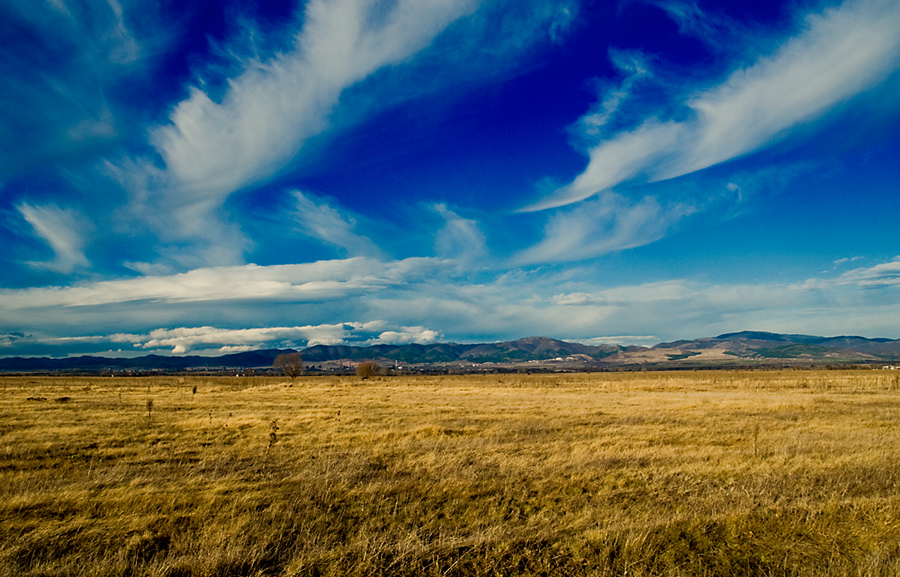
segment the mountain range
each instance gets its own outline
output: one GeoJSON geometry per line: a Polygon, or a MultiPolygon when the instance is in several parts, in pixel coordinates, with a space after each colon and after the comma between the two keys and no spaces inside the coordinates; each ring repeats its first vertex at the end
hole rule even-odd
{"type": "Polygon", "coordinates": [[[707,338],[660,343],[652,347],[605,345],[586,345],[542,337],[532,337],[498,343],[464,344],[449,343],[358,346],[334,346],[318,345],[298,351],[277,349],[259,350],[212,357],[149,355],[131,358],[114,358],[87,356],[61,358],[33,357],[0,358],[0,372],[83,371],[160,371],[269,369],[278,355],[287,352],[300,352],[308,368],[319,370],[347,369],[366,359],[397,367],[414,366],[423,369],[450,365],[475,370],[489,363],[510,366],[527,364],[541,370],[639,366],[668,367],[783,365],[809,364],[886,363],[900,360],[900,340],[851,336],[828,337],[744,331],[707,338]]]}

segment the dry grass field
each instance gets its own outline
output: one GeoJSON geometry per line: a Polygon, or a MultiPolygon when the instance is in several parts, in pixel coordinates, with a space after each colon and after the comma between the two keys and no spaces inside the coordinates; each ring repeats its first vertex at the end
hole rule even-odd
{"type": "Polygon", "coordinates": [[[453,575],[900,575],[900,380],[893,371],[874,371],[827,371],[638,373],[359,378],[167,377],[124,378],[0,377],[0,576],[453,575]]]}

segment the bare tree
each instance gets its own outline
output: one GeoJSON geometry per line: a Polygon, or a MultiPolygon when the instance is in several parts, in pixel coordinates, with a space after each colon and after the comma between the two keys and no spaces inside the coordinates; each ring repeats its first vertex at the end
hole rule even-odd
{"type": "Polygon", "coordinates": [[[278,355],[273,362],[273,367],[280,369],[291,379],[302,374],[303,368],[303,360],[301,354],[293,351],[292,353],[283,353],[278,355]]]}
{"type": "Polygon", "coordinates": [[[380,368],[378,364],[372,361],[367,361],[359,363],[356,367],[356,375],[360,377],[364,380],[370,377],[377,375],[380,368]]]}

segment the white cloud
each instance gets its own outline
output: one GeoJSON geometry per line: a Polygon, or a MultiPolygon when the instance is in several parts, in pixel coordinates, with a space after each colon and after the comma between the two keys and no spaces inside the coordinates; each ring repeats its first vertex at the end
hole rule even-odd
{"type": "Polygon", "coordinates": [[[141,53],[141,47],[139,43],[126,25],[124,19],[124,11],[121,3],[117,0],[106,0],[113,15],[113,24],[110,29],[108,36],[114,44],[110,52],[110,57],[114,62],[123,64],[132,62],[138,59],[141,53]]]}
{"type": "Polygon", "coordinates": [[[85,243],[83,235],[88,226],[78,214],[69,209],[62,209],[54,205],[34,206],[23,203],[16,207],[24,219],[33,227],[34,233],[42,239],[53,249],[55,256],[53,260],[45,262],[29,262],[29,266],[46,269],[61,273],[68,274],[80,267],[87,267],[89,263],[83,252],[85,243]]]}
{"type": "MultiPolygon", "coordinates": [[[[424,344],[438,340],[440,333],[423,327],[398,327],[384,321],[372,321],[366,323],[358,322],[282,327],[266,327],[243,329],[229,329],[210,326],[161,328],[138,334],[118,333],[98,336],[38,339],[42,344],[63,346],[79,343],[130,344],[134,350],[147,351],[168,350],[173,354],[184,354],[190,352],[201,354],[222,354],[267,348],[292,348],[297,349],[321,345],[355,344],[361,346],[375,344],[424,344]]],[[[3,346],[2,335],[0,335],[0,346],[3,346]]]]}
{"type": "Polygon", "coordinates": [[[858,261],[863,259],[865,257],[859,256],[852,257],[847,257],[834,260],[833,263],[836,267],[852,262],[858,261]]]}
{"type": "Polygon", "coordinates": [[[583,292],[576,292],[572,293],[554,295],[551,299],[555,304],[564,305],[587,305],[606,304],[603,300],[593,295],[583,292]]]}
{"type": "Polygon", "coordinates": [[[280,348],[296,348],[321,344],[328,345],[341,344],[349,338],[349,334],[344,324],[327,324],[312,326],[274,327],[243,329],[223,329],[209,326],[199,327],[182,327],[170,329],[158,329],[144,335],[127,335],[127,341],[142,349],[163,349],[172,347],[172,353],[179,354],[194,349],[210,349],[221,351],[223,347],[280,348]]]}
{"type": "Polygon", "coordinates": [[[444,225],[440,228],[435,236],[435,248],[436,254],[443,258],[455,259],[461,266],[484,255],[486,251],[485,238],[475,220],[463,218],[448,208],[446,204],[435,204],[432,209],[444,219],[444,225]]]}
{"type": "Polygon", "coordinates": [[[844,284],[854,284],[868,288],[895,286],[900,286],[900,255],[892,261],[865,268],[860,268],[849,271],[843,274],[839,277],[838,282],[844,284]]]}
{"type": "Polygon", "coordinates": [[[583,309],[555,307],[546,295],[566,282],[558,278],[543,278],[519,271],[509,271],[503,274],[494,275],[480,283],[465,282],[446,274],[412,283],[407,282],[366,301],[367,309],[373,317],[391,319],[395,324],[408,326],[419,324],[441,327],[441,332],[455,342],[465,342],[517,338],[527,335],[594,335],[609,313],[604,306],[583,309]]]}
{"type": "MultiPolygon", "coordinates": [[[[790,285],[792,289],[800,291],[811,290],[826,292],[832,292],[838,290],[842,287],[853,287],[865,289],[888,288],[900,285],[900,255],[893,260],[868,267],[863,267],[850,270],[835,278],[813,278],[790,285]]],[[[848,262],[853,262],[863,257],[853,257],[849,258],[839,259],[834,262],[835,268],[848,262]]]]}
{"type": "Polygon", "coordinates": [[[517,255],[513,260],[516,264],[574,261],[645,245],[660,239],[679,221],[697,211],[696,207],[678,203],[662,206],[655,198],[646,197],[634,203],[624,197],[608,191],[596,199],[587,200],[572,208],[558,212],[551,217],[545,229],[545,237],[541,242],[517,255]]]}
{"type": "Polygon", "coordinates": [[[18,333],[8,334],[0,333],[0,347],[11,347],[15,345],[26,336],[22,333],[18,333]]]}
{"type": "Polygon", "coordinates": [[[439,332],[419,326],[415,327],[403,327],[398,331],[392,330],[382,332],[377,338],[369,340],[366,344],[370,345],[379,344],[391,344],[395,345],[410,344],[425,344],[432,343],[438,340],[441,336],[439,332]]]}
{"type": "Polygon", "coordinates": [[[536,211],[568,205],[588,198],[636,176],[671,153],[686,141],[684,125],[672,122],[662,123],[651,119],[634,130],[623,133],[591,149],[589,153],[590,160],[587,169],[571,183],[555,192],[550,198],[528,207],[524,211],[536,211]]]}
{"type": "Polygon", "coordinates": [[[173,272],[168,266],[160,263],[151,263],[143,262],[127,261],[122,263],[125,267],[140,273],[146,276],[161,276],[169,274],[173,272]]]}
{"type": "Polygon", "coordinates": [[[98,306],[139,301],[150,301],[158,303],[246,300],[272,300],[314,302],[345,297],[351,294],[376,290],[389,284],[393,265],[386,265],[374,260],[359,257],[351,259],[292,265],[266,266],[250,265],[201,269],[175,275],[89,283],[74,286],[0,290],[0,311],[55,307],[75,307],[98,306]]]}
{"type": "Polygon", "coordinates": [[[630,98],[638,83],[651,75],[648,64],[644,55],[638,52],[610,49],[608,55],[610,60],[617,69],[625,75],[620,84],[616,85],[601,83],[599,87],[602,97],[599,101],[592,106],[588,114],[581,117],[571,130],[574,137],[579,140],[585,140],[592,143],[610,131],[609,125],[612,121],[623,104],[630,98]]]}
{"type": "Polygon", "coordinates": [[[627,181],[640,179],[651,182],[673,178],[709,167],[756,151],[782,139],[791,129],[821,118],[857,95],[875,86],[900,68],[900,5],[891,0],[849,0],[839,7],[808,16],[801,31],[769,56],[761,57],[751,66],[735,70],[719,85],[695,91],[684,104],[689,113],[687,121],[664,121],[652,115],[636,127],[618,134],[590,149],[588,168],[571,183],[525,210],[540,210],[571,204],[627,181]]]}
{"type": "MultiPolygon", "coordinates": [[[[601,290],[557,294],[552,299],[559,309],[588,312],[602,307],[606,312],[604,319],[597,326],[607,333],[629,330],[658,334],[662,340],[708,336],[740,330],[763,330],[777,332],[830,335],[843,333],[895,337],[900,335],[891,322],[900,311],[896,293],[870,294],[856,285],[815,279],[806,283],[793,285],[772,283],[746,284],[711,284],[685,279],[674,279],[668,281],[613,287],[601,290]]],[[[558,312],[560,318],[568,318],[568,313],[558,312]]]]}
{"type": "MultiPolygon", "coordinates": [[[[256,223],[245,226],[247,215],[224,204],[237,190],[252,188],[293,169],[303,176],[316,169],[312,162],[329,138],[385,109],[436,94],[450,101],[472,86],[510,77],[532,56],[531,49],[557,37],[576,19],[576,0],[512,2],[503,0],[313,0],[301,3],[295,17],[274,27],[239,16],[228,23],[225,39],[215,39],[205,58],[197,54],[189,59],[197,80],[160,91],[149,85],[155,59],[165,52],[162,40],[147,37],[147,29],[160,30],[158,38],[178,36],[184,16],[164,21],[157,13],[168,9],[126,0],[32,2],[13,0],[11,4],[47,43],[49,56],[34,67],[25,51],[9,51],[18,68],[40,70],[40,78],[0,97],[0,109],[15,110],[16,124],[6,127],[18,142],[0,143],[0,168],[2,178],[7,159],[16,160],[22,140],[32,134],[38,148],[63,140],[76,150],[80,166],[66,175],[72,187],[105,203],[118,233],[149,241],[153,256],[128,254],[128,266],[149,274],[160,270],[144,260],[155,259],[174,270],[243,264],[249,251],[260,247],[249,238],[256,223]],[[131,95],[103,88],[120,80],[123,72],[134,73],[135,82],[126,83],[131,95]],[[33,130],[19,130],[22,118],[35,118],[33,130]],[[120,156],[105,155],[101,146],[129,151],[120,156]],[[143,112],[123,123],[124,114],[137,114],[137,95],[143,112]],[[114,99],[121,94],[130,99],[125,109],[114,99]],[[126,193],[126,207],[115,206],[123,189],[126,193]],[[172,94],[184,94],[178,102],[162,102],[172,94]],[[163,122],[157,117],[167,104],[171,105],[163,122]],[[154,125],[141,125],[147,118],[158,118],[154,125]]],[[[337,203],[330,203],[344,223],[329,231],[301,219],[301,229],[351,255],[378,255],[379,251],[337,203]]],[[[304,193],[323,217],[328,203],[304,193]]],[[[40,167],[55,150],[30,155],[40,167]]],[[[23,162],[9,161],[10,171],[22,170],[23,162]]]]}
{"type": "Polygon", "coordinates": [[[306,6],[302,27],[292,47],[265,62],[254,61],[228,83],[228,89],[219,102],[197,87],[192,89],[190,97],[177,105],[170,116],[171,123],[152,130],[152,142],[165,162],[167,184],[155,193],[163,197],[162,204],[174,213],[178,228],[187,235],[203,236],[210,215],[230,193],[245,186],[272,177],[295,157],[308,139],[329,128],[329,117],[344,90],[383,67],[400,64],[430,43],[450,23],[474,8],[475,0],[403,0],[391,3],[376,3],[366,0],[312,0],[306,6]]]}
{"type": "Polygon", "coordinates": [[[552,296],[552,301],[556,304],[568,306],[613,306],[657,302],[668,302],[682,300],[691,296],[695,292],[689,284],[681,280],[673,280],[648,283],[635,286],[616,287],[590,293],[586,292],[563,293],[552,296]]]}
{"type": "Polygon", "coordinates": [[[352,216],[344,214],[324,201],[316,198],[311,194],[295,191],[293,194],[296,200],[296,209],[293,213],[293,217],[297,224],[300,231],[307,235],[330,245],[336,246],[344,251],[350,256],[374,256],[380,252],[371,240],[354,232],[357,225],[356,219],[352,216]]]}
{"type": "Polygon", "coordinates": [[[0,292],[0,333],[4,354],[17,354],[30,346],[58,351],[106,351],[121,347],[136,351],[219,351],[226,347],[282,348],[321,344],[423,343],[438,340],[481,342],[542,335],[584,342],[616,335],[657,335],[661,341],[706,336],[746,329],[829,335],[843,333],[900,338],[895,320],[900,314],[900,258],[830,279],[813,279],[801,284],[717,284],[679,278],[647,283],[616,285],[585,269],[555,272],[516,269],[483,274],[478,283],[458,271],[453,262],[425,259],[385,262],[360,258],[303,265],[199,270],[183,275],[48,289],[6,289],[0,292]],[[119,332],[121,326],[139,327],[127,333],[119,332]]]}

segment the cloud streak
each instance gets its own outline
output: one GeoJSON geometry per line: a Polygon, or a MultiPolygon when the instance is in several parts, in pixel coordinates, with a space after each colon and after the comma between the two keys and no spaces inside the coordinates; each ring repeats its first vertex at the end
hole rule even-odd
{"type": "Polygon", "coordinates": [[[588,166],[582,174],[547,198],[526,208],[530,211],[549,209],[575,203],[620,184],[637,179],[650,182],[670,179],[716,165],[761,149],[785,137],[790,130],[817,120],[862,92],[875,86],[900,68],[900,4],[885,0],[850,0],[842,5],[807,17],[800,32],[769,55],[761,57],[751,66],[736,69],[721,83],[706,89],[696,89],[684,102],[687,120],[662,120],[651,116],[634,128],[622,132],[590,148],[588,166]]]}
{"type": "Polygon", "coordinates": [[[461,266],[466,266],[485,255],[487,250],[485,237],[475,220],[464,218],[448,208],[446,204],[441,203],[433,206],[433,210],[444,220],[443,225],[437,232],[435,236],[435,252],[442,258],[455,260],[461,266]]]}
{"type": "Polygon", "coordinates": [[[85,241],[83,237],[83,233],[87,227],[80,216],[72,210],[62,209],[54,205],[34,206],[23,203],[17,207],[23,218],[33,227],[34,233],[48,244],[54,252],[55,256],[53,260],[42,262],[28,262],[31,267],[67,274],[79,268],[87,267],[89,263],[84,254],[85,241]]]}
{"type": "Polygon", "coordinates": [[[126,78],[131,82],[135,81],[134,73],[145,65],[144,55],[160,48],[163,40],[136,34],[125,22],[138,11],[142,20],[148,23],[146,30],[155,29],[153,9],[143,5],[136,7],[129,1],[110,0],[93,2],[74,0],[66,2],[33,2],[26,0],[9,0],[0,7],[0,32],[5,40],[0,45],[0,72],[4,78],[0,104],[0,117],[0,178],[26,174],[38,168],[45,172],[47,165],[67,166],[82,160],[95,150],[108,147],[123,135],[123,108],[106,98],[106,94],[120,89],[126,78]]]}
{"type": "Polygon", "coordinates": [[[50,287],[15,290],[0,290],[0,310],[12,311],[51,307],[86,307],[145,301],[159,303],[211,302],[250,300],[280,300],[310,302],[341,298],[353,293],[376,290],[390,283],[390,277],[405,265],[402,261],[388,266],[372,259],[354,258],[344,260],[262,267],[257,265],[197,269],[176,275],[98,282],[68,287],[50,287]]]}
{"type": "Polygon", "coordinates": [[[293,213],[293,217],[298,227],[299,231],[326,244],[336,247],[351,256],[375,256],[380,252],[373,242],[369,239],[356,233],[357,221],[355,217],[344,213],[333,207],[327,202],[317,198],[308,193],[297,191],[293,193],[296,203],[296,207],[293,213]]]}
{"type": "Polygon", "coordinates": [[[182,234],[201,236],[212,212],[233,192],[248,185],[268,179],[280,171],[298,154],[307,140],[329,129],[329,118],[344,90],[384,67],[402,63],[431,42],[449,24],[475,7],[474,0],[404,0],[388,4],[357,0],[313,0],[306,5],[302,27],[291,48],[264,62],[252,61],[229,84],[224,96],[218,102],[200,88],[192,87],[190,96],[173,109],[169,123],[151,131],[151,141],[165,164],[165,186],[154,191],[165,207],[172,211],[182,234]]]}
{"type": "Polygon", "coordinates": [[[679,278],[635,284],[603,284],[571,270],[543,275],[514,269],[488,274],[474,283],[450,261],[419,259],[387,262],[358,258],[302,265],[199,270],[189,274],[44,289],[5,289],[0,295],[0,344],[7,355],[42,347],[44,351],[110,351],[128,344],[128,351],[166,350],[176,354],[189,351],[226,352],[256,348],[294,348],[316,344],[403,344],[439,341],[476,342],[543,335],[572,340],[609,339],[616,335],[657,335],[660,340],[687,338],[745,329],[818,334],[848,333],[896,337],[900,258],[835,277],[814,279],[794,285],[773,283],[718,284],[679,278]],[[123,324],[145,328],[124,334],[116,329],[123,324]],[[88,335],[84,318],[95,319],[88,335]],[[285,324],[286,317],[301,322],[285,324]]]}
{"type": "Polygon", "coordinates": [[[511,260],[516,266],[550,262],[564,262],[581,260],[645,245],[660,239],[683,218],[697,211],[697,207],[686,204],[674,203],[664,206],[654,197],[646,197],[635,203],[610,191],[595,199],[588,200],[571,209],[558,212],[551,217],[545,228],[545,236],[542,241],[517,255],[511,260]]]}
{"type": "MultiPolygon", "coordinates": [[[[229,329],[210,326],[161,328],[138,334],[119,333],[82,337],[36,339],[40,344],[62,346],[80,344],[130,345],[134,353],[166,350],[175,355],[191,353],[200,354],[224,354],[269,348],[294,349],[325,345],[355,344],[360,345],[383,344],[423,344],[435,341],[440,333],[421,327],[398,327],[384,321],[375,321],[366,323],[354,322],[300,326],[229,329]]],[[[25,335],[0,335],[0,348],[9,340],[8,347],[15,341],[21,341],[25,335]]]]}
{"type": "MultiPolygon", "coordinates": [[[[840,276],[838,282],[848,284],[856,284],[862,287],[869,288],[900,286],[900,255],[892,261],[865,268],[860,268],[849,271],[840,276]]],[[[846,259],[849,261],[856,259],[846,259]]]]}

